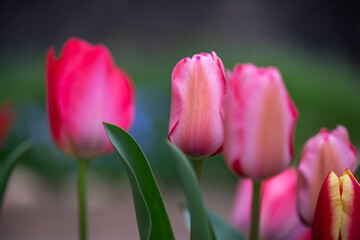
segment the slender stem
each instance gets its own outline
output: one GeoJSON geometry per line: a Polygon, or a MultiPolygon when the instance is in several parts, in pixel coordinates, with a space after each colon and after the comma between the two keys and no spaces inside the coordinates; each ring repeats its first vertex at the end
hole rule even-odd
{"type": "MultiPolygon", "coordinates": [[[[195,172],[198,182],[200,188],[201,190],[202,168],[204,158],[193,158],[189,157],[191,163],[195,172]]],[[[193,230],[191,227],[190,232],[190,240],[194,240],[195,239],[193,235],[193,230]]]]}
{"type": "Polygon", "coordinates": [[[201,158],[189,158],[190,160],[196,175],[200,188],[201,188],[202,169],[203,161],[205,159],[201,158]]]}
{"type": "Polygon", "coordinates": [[[261,186],[262,182],[253,180],[253,195],[252,210],[251,229],[250,236],[250,240],[258,240],[259,238],[259,231],[260,213],[260,208],[261,210],[260,202],[260,198],[261,186]]]}
{"type": "Polygon", "coordinates": [[[86,240],[87,238],[87,213],[86,192],[86,176],[88,164],[88,161],[84,160],[80,160],[79,162],[78,183],[78,203],[79,213],[78,211],[79,217],[79,240],[86,240]]]}

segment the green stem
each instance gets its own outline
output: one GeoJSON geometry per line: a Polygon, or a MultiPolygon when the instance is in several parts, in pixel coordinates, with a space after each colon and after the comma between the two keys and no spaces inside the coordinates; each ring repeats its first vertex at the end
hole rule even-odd
{"type": "MultiPolygon", "coordinates": [[[[197,178],[200,189],[201,191],[202,168],[204,158],[193,158],[189,157],[190,161],[192,165],[197,178]]],[[[190,234],[190,239],[193,240],[194,240],[193,231],[193,230],[191,227],[190,234]]]]}
{"type": "Polygon", "coordinates": [[[201,158],[193,158],[189,157],[190,160],[196,175],[200,188],[201,188],[202,169],[203,161],[205,159],[201,158]]]}
{"type": "Polygon", "coordinates": [[[84,160],[79,160],[78,185],[78,193],[79,221],[79,239],[82,240],[86,240],[87,238],[87,213],[86,192],[86,176],[88,164],[88,161],[84,160]]]}
{"type": "Polygon", "coordinates": [[[252,212],[251,227],[250,236],[250,240],[258,240],[259,238],[259,231],[260,213],[260,208],[261,210],[260,202],[260,198],[261,186],[262,182],[253,180],[253,193],[252,212]]]}

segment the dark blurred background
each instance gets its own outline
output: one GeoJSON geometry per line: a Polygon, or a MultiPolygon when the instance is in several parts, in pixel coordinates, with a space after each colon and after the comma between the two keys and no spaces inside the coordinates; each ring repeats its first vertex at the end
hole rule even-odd
{"type": "MultiPolygon", "coordinates": [[[[226,68],[232,69],[236,63],[252,62],[261,66],[273,65],[279,68],[290,93],[300,112],[296,133],[295,150],[297,159],[306,140],[317,133],[321,127],[335,128],[338,123],[348,128],[351,138],[356,147],[360,147],[360,69],[360,5],[358,1],[312,1],[308,0],[282,1],[251,0],[239,1],[232,0],[214,1],[147,1],[143,0],[111,1],[90,0],[86,1],[21,1],[1,1],[0,6],[0,101],[13,101],[18,109],[17,123],[0,154],[0,159],[7,155],[16,145],[28,138],[35,139],[36,145],[20,165],[23,171],[31,173],[49,188],[57,189],[76,175],[76,161],[55,148],[49,135],[45,109],[44,74],[45,58],[48,46],[55,46],[57,54],[68,37],[76,36],[93,43],[103,43],[110,49],[117,64],[130,74],[136,86],[136,118],[131,133],[137,140],[147,155],[159,182],[165,189],[177,188],[177,177],[174,173],[174,166],[165,146],[170,108],[170,78],[172,69],[180,59],[201,52],[215,51],[223,61],[226,68]]],[[[226,198],[230,204],[236,179],[226,168],[221,155],[204,162],[204,188],[214,185],[229,186],[229,193],[226,198]]],[[[127,180],[120,162],[114,153],[92,162],[90,172],[109,183],[127,180]]]]}

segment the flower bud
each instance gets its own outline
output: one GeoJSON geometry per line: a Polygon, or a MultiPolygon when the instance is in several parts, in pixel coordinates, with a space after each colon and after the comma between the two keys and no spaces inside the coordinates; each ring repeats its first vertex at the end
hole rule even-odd
{"type": "Polygon", "coordinates": [[[360,239],[360,185],[350,171],[347,169],[339,179],[332,170],[327,176],[321,188],[317,201],[314,220],[312,228],[312,239],[331,239],[354,240],[360,239]]]}
{"type": "Polygon", "coordinates": [[[129,76],[115,66],[111,55],[106,47],[100,44],[93,46],[83,40],[72,38],[67,41],[58,59],[55,59],[55,54],[53,46],[48,50],[46,72],[47,94],[47,103],[50,127],[53,139],[59,148],[69,154],[82,159],[89,159],[110,152],[113,148],[105,133],[102,122],[108,122],[117,125],[126,130],[130,129],[134,116],[134,91],[129,76]]]}
{"type": "Polygon", "coordinates": [[[171,107],[168,139],[179,148],[187,155],[193,157],[206,157],[218,154],[222,151],[223,139],[223,119],[221,107],[222,100],[226,92],[226,82],[223,64],[214,52],[211,54],[203,53],[195,55],[191,58],[184,58],[176,65],[172,73],[172,92],[171,107]]]}
{"type": "Polygon", "coordinates": [[[298,113],[288,93],[278,70],[273,67],[263,68],[259,68],[252,64],[245,64],[236,66],[230,78],[228,92],[225,102],[225,140],[224,149],[226,162],[230,168],[238,174],[258,180],[264,179],[278,174],[284,170],[290,165],[293,155],[293,138],[296,120],[298,113]]]}

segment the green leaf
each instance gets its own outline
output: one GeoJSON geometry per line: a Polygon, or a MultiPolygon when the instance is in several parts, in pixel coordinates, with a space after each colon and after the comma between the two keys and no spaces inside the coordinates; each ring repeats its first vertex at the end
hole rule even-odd
{"type": "Polygon", "coordinates": [[[207,240],[216,239],[213,235],[212,230],[207,217],[206,210],[201,194],[200,187],[199,187],[195,173],[190,163],[185,155],[175,146],[168,141],[167,142],[173,156],[181,182],[187,201],[187,206],[189,210],[191,218],[191,224],[192,238],[196,240],[207,240]]]}
{"type": "Polygon", "coordinates": [[[33,145],[31,140],[26,140],[16,147],[2,163],[0,167],[0,208],[2,205],[3,199],[5,194],[7,183],[12,171],[16,165],[21,159],[22,156],[29,151],[32,146],[33,145]]]}
{"type": "Polygon", "coordinates": [[[137,219],[140,238],[143,240],[153,239],[151,240],[169,240],[174,239],[174,235],[171,226],[162,198],[153,174],[146,157],[137,143],[127,132],[112,124],[104,123],[105,130],[111,142],[119,156],[124,166],[129,178],[133,193],[133,197],[137,219]]]}
{"type": "Polygon", "coordinates": [[[240,234],[237,230],[230,225],[223,219],[220,216],[210,209],[207,209],[208,216],[214,231],[215,235],[217,239],[236,240],[245,240],[245,237],[240,234]]]}

